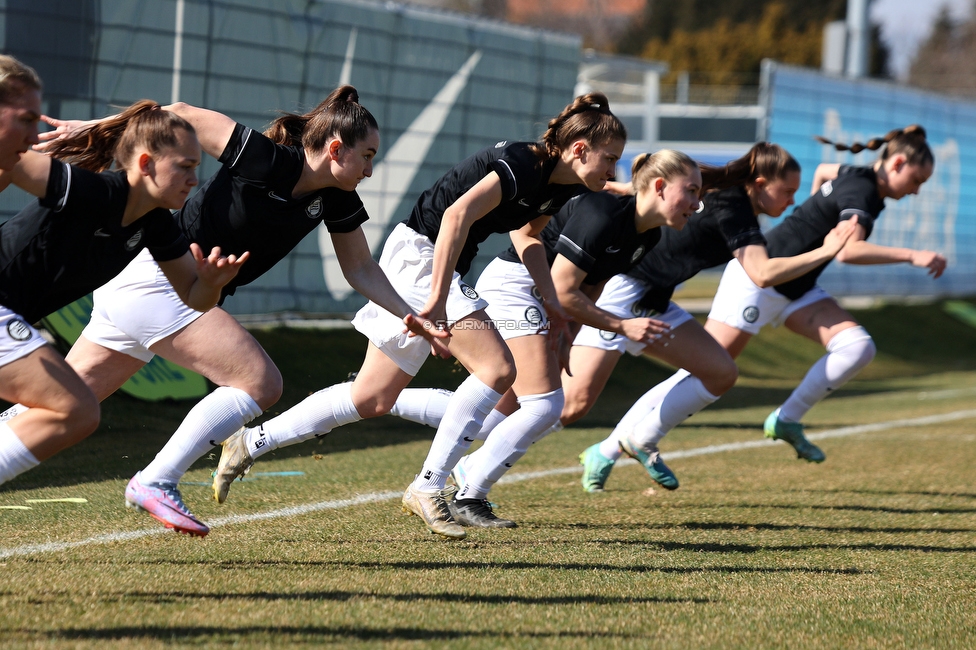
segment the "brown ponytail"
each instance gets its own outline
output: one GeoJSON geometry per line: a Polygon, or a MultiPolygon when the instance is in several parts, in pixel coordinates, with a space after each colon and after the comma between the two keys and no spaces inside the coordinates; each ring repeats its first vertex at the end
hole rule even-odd
{"type": "Polygon", "coordinates": [[[778,145],[766,142],[758,142],[745,155],[722,166],[700,165],[703,179],[703,191],[720,190],[742,185],[754,181],[760,176],[770,180],[785,178],[790,172],[800,172],[800,165],[787,151],[778,145]]]}
{"type": "Polygon", "coordinates": [[[352,85],[345,85],[336,89],[314,109],[302,115],[284,113],[270,124],[264,134],[276,143],[291,146],[301,146],[308,151],[317,152],[324,150],[330,139],[337,137],[346,145],[351,147],[368,136],[370,130],[378,130],[378,125],[372,114],[359,103],[358,93],[352,85]]]}
{"type": "Polygon", "coordinates": [[[42,90],[42,82],[35,70],[10,55],[0,55],[0,104],[5,105],[11,104],[28,90],[42,90]]]}
{"type": "Polygon", "coordinates": [[[607,97],[601,93],[591,93],[578,97],[558,115],[549,121],[547,130],[542,135],[539,142],[534,144],[534,152],[542,159],[556,158],[575,141],[582,140],[597,145],[606,144],[616,139],[626,140],[627,135],[624,125],[610,110],[607,97]]]}
{"type": "Polygon", "coordinates": [[[911,165],[924,165],[930,163],[934,164],[934,156],[926,140],[926,132],[922,126],[916,124],[890,131],[883,137],[870,139],[864,144],[854,142],[849,145],[832,141],[820,136],[814,136],[814,139],[824,144],[832,146],[839,151],[849,151],[855,154],[865,150],[877,150],[883,147],[880,157],[882,162],[894,154],[900,153],[904,154],[911,165]]]}
{"type": "Polygon", "coordinates": [[[195,131],[191,124],[174,113],[160,109],[160,105],[151,100],[140,100],[116,115],[103,120],[75,136],[54,140],[47,149],[51,155],[92,171],[104,171],[112,166],[113,161],[122,169],[129,163],[137,147],[144,146],[152,153],[159,153],[163,148],[176,146],[178,142],[176,130],[181,129],[195,135],[195,131]]]}

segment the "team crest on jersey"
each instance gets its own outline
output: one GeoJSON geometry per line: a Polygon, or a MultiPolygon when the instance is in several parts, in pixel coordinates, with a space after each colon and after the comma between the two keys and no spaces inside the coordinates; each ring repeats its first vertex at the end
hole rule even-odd
{"type": "Polygon", "coordinates": [[[832,192],[832,181],[828,180],[822,184],[820,190],[823,196],[825,197],[829,196],[832,192]]]}
{"type": "Polygon", "coordinates": [[[643,255],[645,250],[645,246],[641,245],[636,249],[631,257],[630,262],[632,264],[637,262],[643,255]]]}
{"type": "Polygon", "coordinates": [[[306,207],[306,213],[309,218],[316,219],[320,217],[322,212],[322,201],[321,197],[318,197],[306,207]]]}
{"type": "Polygon", "coordinates": [[[125,246],[124,245],[126,251],[132,251],[136,249],[139,245],[143,236],[143,231],[144,230],[140,229],[126,241],[125,246]]]}
{"type": "Polygon", "coordinates": [[[541,311],[536,306],[529,306],[525,312],[525,318],[532,326],[536,327],[542,324],[543,318],[541,311]]]}
{"type": "Polygon", "coordinates": [[[615,339],[617,335],[616,332],[604,330],[599,330],[599,334],[601,338],[607,341],[611,341],[615,339]]]}
{"type": "Polygon", "coordinates": [[[7,325],[7,330],[10,337],[17,341],[26,341],[32,338],[33,334],[28,324],[22,320],[18,319],[11,319],[7,325]]]}
{"type": "Polygon", "coordinates": [[[743,317],[746,322],[751,323],[755,323],[758,319],[760,314],[759,310],[757,306],[750,306],[743,310],[743,317]]]}
{"type": "Polygon", "coordinates": [[[639,301],[633,303],[631,308],[631,312],[634,317],[645,317],[647,310],[640,305],[639,301]]]}
{"type": "Polygon", "coordinates": [[[542,214],[549,210],[552,204],[552,199],[550,199],[540,206],[538,211],[541,215],[542,214]]]}
{"type": "Polygon", "coordinates": [[[480,297],[476,290],[467,284],[461,283],[460,285],[462,293],[468,298],[472,300],[476,300],[480,297]]]}

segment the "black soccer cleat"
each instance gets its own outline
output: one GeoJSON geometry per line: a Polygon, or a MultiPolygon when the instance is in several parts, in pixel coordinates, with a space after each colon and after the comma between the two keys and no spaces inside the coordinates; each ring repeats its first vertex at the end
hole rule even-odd
{"type": "Polygon", "coordinates": [[[490,502],[485,499],[453,499],[447,502],[452,515],[456,523],[466,527],[489,528],[513,528],[517,526],[516,522],[498,517],[493,513],[490,502]]]}

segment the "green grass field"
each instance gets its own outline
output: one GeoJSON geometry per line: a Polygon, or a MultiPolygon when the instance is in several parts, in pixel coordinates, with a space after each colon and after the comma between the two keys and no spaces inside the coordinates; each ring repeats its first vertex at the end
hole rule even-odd
{"type": "MultiPolygon", "coordinates": [[[[727,396],[674,431],[662,447],[683,486],[673,493],[652,489],[640,466],[620,463],[602,494],[586,495],[580,489],[576,454],[603,436],[637,395],[670,372],[645,360],[624,358],[604,396],[587,420],[537,444],[493,494],[502,515],[520,522],[517,530],[473,531],[460,543],[429,535],[418,518],[400,515],[399,496],[427,454],[431,431],[387,417],[338,430],[328,437],[266,455],[222,507],[210,500],[208,482],[215,459],[202,460],[187,476],[182,492],[189,506],[214,529],[204,540],[177,535],[122,507],[124,483],[157,452],[191,404],[148,405],[117,396],[104,404],[102,428],[91,439],[0,488],[0,505],[32,508],[0,510],[0,648],[292,647],[637,648],[829,648],[976,647],[976,429],[976,332],[935,307],[887,307],[857,314],[878,342],[879,356],[860,378],[810,412],[807,431],[829,435],[818,442],[829,456],[821,466],[803,463],[782,443],[718,452],[708,446],[761,440],[761,420],[786,396],[821,350],[781,330],[765,332],[741,358],[742,379],[727,396]],[[52,498],[85,498],[87,503],[27,503],[52,498]]],[[[257,334],[286,377],[280,411],[359,366],[364,345],[354,332],[261,331],[257,334]]],[[[431,362],[416,383],[452,387],[462,379],[447,362],[431,362]]]]}

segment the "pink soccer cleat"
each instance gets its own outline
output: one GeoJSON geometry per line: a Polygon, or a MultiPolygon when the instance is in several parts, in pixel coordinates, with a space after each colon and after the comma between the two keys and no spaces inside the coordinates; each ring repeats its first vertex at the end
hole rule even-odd
{"type": "Polygon", "coordinates": [[[209,533],[209,527],[195,518],[182,501],[182,497],[175,483],[157,483],[141,484],[138,473],[129,482],[125,491],[125,507],[146,511],[166,527],[182,533],[202,537],[209,533]]]}

